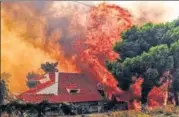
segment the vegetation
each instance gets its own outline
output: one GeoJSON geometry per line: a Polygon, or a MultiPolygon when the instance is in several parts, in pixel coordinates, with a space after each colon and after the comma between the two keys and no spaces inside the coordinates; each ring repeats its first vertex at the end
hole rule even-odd
{"type": "Polygon", "coordinates": [[[27,84],[28,88],[33,88],[39,84],[39,81],[33,80],[33,78],[39,78],[41,76],[39,74],[32,72],[30,73],[29,71],[26,77],[27,79],[27,84]]]}
{"type": "Polygon", "coordinates": [[[41,68],[45,73],[54,72],[58,72],[58,69],[56,68],[58,64],[58,62],[54,63],[52,63],[46,62],[45,64],[41,64],[41,68]]]}
{"type": "MultiPolygon", "coordinates": [[[[150,110],[150,111],[146,113],[141,113],[143,112],[133,110],[129,111],[119,111],[106,113],[98,114],[85,115],[84,117],[165,117],[167,116],[174,117],[178,117],[179,112],[179,108],[177,106],[177,108],[173,106],[170,105],[164,108],[154,108],[150,110]]],[[[82,117],[84,116],[74,116],[77,117],[82,117]]]]}
{"type": "Polygon", "coordinates": [[[171,22],[163,24],[156,24],[148,23],[140,27],[133,26],[133,27],[122,34],[122,41],[116,43],[113,50],[120,54],[120,58],[114,61],[106,61],[106,65],[108,69],[114,76],[119,82],[119,87],[124,90],[128,90],[130,86],[135,80],[133,76],[137,78],[141,77],[145,80],[142,84],[142,100],[146,101],[148,94],[154,86],[161,86],[168,79],[171,74],[174,79],[173,86],[175,90],[179,90],[179,87],[177,86],[179,77],[179,40],[179,19],[178,19],[171,22]],[[162,77],[164,77],[163,81],[160,82],[162,77]]]}
{"type": "Polygon", "coordinates": [[[0,105],[4,103],[4,101],[8,96],[8,91],[9,93],[8,86],[8,80],[11,75],[8,73],[5,72],[1,73],[1,74],[0,78],[1,76],[0,81],[0,105]]]}
{"type": "MultiPolygon", "coordinates": [[[[27,88],[32,88],[36,87],[39,83],[39,81],[37,80],[32,80],[35,78],[39,78],[40,76],[41,75],[34,72],[28,72],[27,77],[26,75],[27,80],[27,84],[25,84],[29,87],[27,88]]],[[[54,72],[58,72],[58,69],[56,68],[58,64],[58,62],[54,63],[51,63],[47,62],[43,64],[41,64],[41,69],[46,73],[54,72]]]]}
{"type": "Polygon", "coordinates": [[[49,101],[45,101],[45,100],[39,103],[34,104],[30,103],[23,103],[23,102],[19,100],[14,100],[16,101],[13,101],[9,103],[4,105],[0,105],[0,111],[2,114],[7,113],[9,115],[13,115],[13,117],[16,116],[20,117],[24,117],[24,115],[26,115],[30,117],[31,116],[33,117],[35,115],[38,117],[43,117],[48,116],[47,112],[59,112],[61,109],[65,115],[71,115],[75,114],[71,112],[71,108],[69,107],[70,106],[64,103],[61,103],[62,106],[60,108],[59,104],[52,104],[47,102],[49,101]]]}

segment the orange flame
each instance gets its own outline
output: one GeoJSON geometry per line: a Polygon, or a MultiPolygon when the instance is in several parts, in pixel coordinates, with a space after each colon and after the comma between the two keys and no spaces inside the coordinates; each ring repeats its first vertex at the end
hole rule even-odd
{"type": "Polygon", "coordinates": [[[92,69],[93,73],[98,80],[102,82],[105,82],[105,84],[112,87],[116,87],[116,83],[117,83],[113,77],[107,70],[104,64],[105,60],[109,59],[112,60],[116,59],[119,56],[112,50],[112,46],[113,46],[115,42],[120,40],[120,33],[125,30],[131,27],[132,26],[131,17],[128,11],[119,7],[120,6],[112,5],[108,5],[103,3],[96,7],[93,7],[90,11],[87,17],[87,21],[88,21],[87,27],[86,38],[78,46],[85,44],[87,45],[86,49],[85,49],[79,54],[79,58],[80,58],[82,62],[84,62],[89,65],[87,69],[92,69]]]}

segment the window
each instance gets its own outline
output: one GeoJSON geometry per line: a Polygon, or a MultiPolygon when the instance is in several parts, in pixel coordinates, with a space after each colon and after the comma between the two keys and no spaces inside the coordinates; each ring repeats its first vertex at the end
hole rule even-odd
{"type": "Polygon", "coordinates": [[[67,89],[67,92],[71,94],[75,94],[80,93],[80,89],[67,89]]]}

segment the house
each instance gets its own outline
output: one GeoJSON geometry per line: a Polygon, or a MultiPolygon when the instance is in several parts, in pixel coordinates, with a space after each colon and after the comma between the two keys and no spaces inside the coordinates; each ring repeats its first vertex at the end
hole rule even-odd
{"type": "MultiPolygon", "coordinates": [[[[27,91],[17,96],[17,97],[27,103],[39,103],[46,100],[47,101],[50,103],[55,104],[66,102],[71,103],[77,107],[84,108],[88,108],[87,110],[90,110],[89,107],[89,104],[96,105],[94,104],[98,105],[95,107],[98,108],[101,101],[102,103],[103,99],[103,98],[98,91],[95,84],[90,81],[90,79],[83,74],[79,73],[69,73],[56,72],[52,73],[49,73],[45,75],[41,78],[35,78],[39,80],[40,84],[38,85],[34,88],[30,89],[27,91]]],[[[95,108],[93,107],[92,109],[94,110],[95,108]]]]}

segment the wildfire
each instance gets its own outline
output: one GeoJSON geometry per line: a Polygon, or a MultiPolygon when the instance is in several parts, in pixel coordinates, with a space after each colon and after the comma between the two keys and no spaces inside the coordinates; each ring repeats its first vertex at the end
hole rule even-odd
{"type": "MultiPolygon", "coordinates": [[[[6,72],[10,73],[12,77],[9,80],[9,87],[11,92],[17,92],[26,90],[26,76],[27,72],[35,71],[39,73],[41,72],[40,68],[40,64],[47,61],[59,62],[59,71],[64,72],[82,72],[92,79],[95,79],[108,86],[115,88],[117,82],[107,70],[104,64],[105,60],[114,60],[119,56],[111,49],[115,42],[120,40],[120,33],[125,30],[131,27],[133,23],[142,24],[148,21],[157,22],[164,18],[166,7],[156,11],[163,11],[162,14],[158,13],[151,13],[151,7],[153,10],[153,5],[146,10],[145,9],[145,5],[137,5],[137,8],[133,7],[129,8],[134,16],[133,18],[128,11],[116,5],[111,5],[103,3],[92,7],[88,7],[78,4],[74,4],[64,1],[66,2],[40,2],[40,4],[37,2],[3,2],[1,6],[1,56],[1,64],[2,72],[6,72]]],[[[140,85],[142,81],[141,80],[134,85],[133,84],[134,94],[138,96],[140,95],[140,85]]],[[[150,96],[153,96],[156,100],[163,95],[156,87],[152,92],[150,96]]],[[[162,101],[162,98],[159,100],[162,101]]]]}
{"type": "Polygon", "coordinates": [[[116,82],[112,76],[107,70],[104,65],[104,61],[107,59],[115,59],[118,55],[112,51],[112,47],[115,42],[120,39],[120,33],[124,30],[128,28],[132,25],[131,20],[130,14],[125,10],[117,6],[113,5],[101,4],[96,7],[88,8],[84,6],[77,5],[66,2],[47,2],[40,6],[34,2],[3,2],[2,5],[1,22],[2,28],[1,32],[2,36],[2,50],[1,63],[2,71],[8,72],[13,76],[8,80],[10,80],[9,84],[11,92],[16,92],[26,90],[26,79],[25,77],[28,72],[38,69],[40,66],[40,64],[46,61],[59,61],[59,70],[66,72],[83,72],[96,79],[97,77],[98,81],[105,81],[105,85],[106,84],[110,86],[115,86],[116,82]],[[42,7],[40,11],[38,7],[42,7]]]}
{"type": "MultiPolygon", "coordinates": [[[[84,72],[90,79],[95,79],[106,85],[114,88],[117,82],[107,70],[104,64],[105,60],[114,60],[119,56],[111,49],[115,42],[120,40],[120,33],[133,25],[132,17],[128,11],[116,5],[110,5],[102,3],[97,6],[89,7],[82,5],[73,4],[68,2],[41,2],[40,5],[35,2],[3,2],[1,9],[1,46],[1,64],[2,72],[9,72],[12,76],[9,80],[9,85],[10,91],[15,92],[23,91],[27,89],[26,84],[26,73],[36,70],[36,72],[41,72],[39,69],[41,63],[48,61],[59,61],[59,71],[66,72],[84,72]]],[[[140,86],[141,82],[137,82],[133,87],[135,95],[140,96],[140,86]]],[[[157,89],[154,89],[151,95],[156,94],[157,89]]],[[[159,93],[155,98],[158,99],[159,93]]]]}

